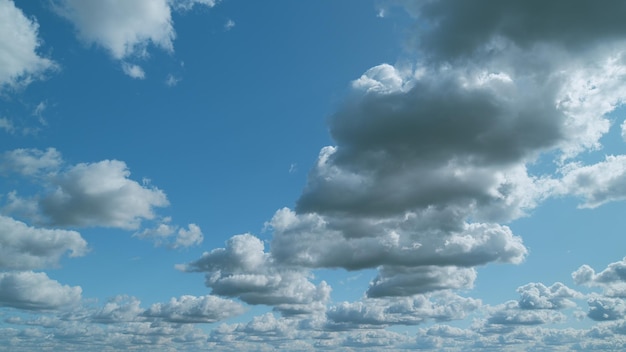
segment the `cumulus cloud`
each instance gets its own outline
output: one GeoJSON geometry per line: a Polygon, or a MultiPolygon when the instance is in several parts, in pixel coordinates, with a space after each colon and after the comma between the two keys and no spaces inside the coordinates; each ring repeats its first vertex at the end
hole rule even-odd
{"type": "Polygon", "coordinates": [[[186,295],[179,298],[173,298],[167,303],[157,303],[153,305],[143,313],[143,316],[151,318],[158,318],[168,322],[177,323],[211,323],[241,314],[245,311],[242,305],[233,301],[209,295],[200,297],[186,295]]]}
{"type": "Polygon", "coordinates": [[[366,293],[367,297],[407,296],[434,291],[449,289],[464,289],[471,288],[476,278],[476,271],[472,268],[461,268],[450,266],[426,266],[414,268],[409,267],[389,266],[383,266],[378,269],[379,273],[372,281],[366,293]]]}
{"type": "Polygon", "coordinates": [[[74,25],[80,38],[88,44],[96,44],[104,48],[116,59],[120,60],[130,56],[145,56],[148,44],[152,44],[168,51],[173,51],[173,42],[175,34],[171,18],[171,11],[167,0],[146,0],[129,2],[117,0],[96,1],[68,0],[59,0],[55,2],[55,11],[74,25]]]}
{"type": "Polygon", "coordinates": [[[199,226],[195,224],[189,224],[187,230],[176,225],[170,225],[171,217],[165,217],[155,228],[147,228],[135,233],[133,236],[145,239],[153,240],[156,246],[164,246],[172,248],[178,248],[194,246],[202,243],[204,237],[199,226]]]}
{"type": "Polygon", "coordinates": [[[231,297],[237,297],[248,304],[260,304],[269,305],[286,315],[293,314],[307,313],[323,310],[330,294],[330,286],[323,281],[316,285],[309,281],[309,273],[305,270],[277,265],[269,253],[265,252],[263,241],[249,234],[235,235],[227,241],[225,248],[220,248],[204,253],[200,259],[186,265],[177,266],[182,270],[189,272],[206,272],[206,285],[211,288],[213,294],[231,297]]]}
{"type": "Polygon", "coordinates": [[[42,213],[52,225],[65,226],[94,226],[117,227],[127,229],[134,229],[138,227],[142,219],[151,219],[155,217],[153,208],[167,206],[168,202],[164,192],[156,188],[144,186],[133,180],[129,179],[130,173],[124,162],[115,160],[105,160],[94,163],[84,163],[78,164],[52,178],[51,183],[55,188],[52,192],[43,196],[39,201],[42,213]]]}
{"type": "Polygon", "coordinates": [[[140,320],[139,317],[144,311],[140,306],[140,302],[137,298],[133,297],[120,295],[109,299],[105,305],[90,315],[89,320],[97,323],[108,324],[116,323],[131,322],[140,320]]]}
{"type": "Polygon", "coordinates": [[[33,149],[17,149],[5,152],[0,155],[0,173],[4,174],[17,173],[26,176],[35,176],[44,173],[53,173],[59,170],[62,163],[61,154],[54,148],[49,148],[45,150],[33,149]]]}
{"type": "Polygon", "coordinates": [[[561,309],[575,307],[577,304],[570,299],[579,299],[584,296],[580,293],[570,288],[559,282],[557,282],[550,286],[546,286],[541,283],[530,283],[520,287],[516,290],[521,296],[518,302],[519,308],[528,310],[545,309],[561,309]]]}
{"type": "Polygon", "coordinates": [[[38,34],[39,24],[33,19],[28,19],[20,9],[16,7],[14,2],[10,0],[0,0],[0,87],[24,85],[41,76],[45,71],[55,67],[54,61],[38,55],[37,50],[41,44],[38,34]]]}
{"type": "Polygon", "coordinates": [[[626,317],[626,304],[622,298],[602,297],[593,297],[588,300],[589,310],[588,317],[596,321],[607,321],[620,320],[626,317]]]}
{"type": "Polygon", "coordinates": [[[496,306],[487,321],[488,324],[497,325],[537,325],[549,323],[555,323],[565,321],[565,315],[552,309],[519,309],[519,302],[515,301],[510,301],[502,305],[496,306]]]}
{"type": "Polygon", "coordinates": [[[485,264],[493,261],[518,263],[522,261],[527,252],[520,238],[513,235],[508,227],[495,224],[488,224],[455,222],[458,211],[450,209],[443,211],[431,207],[415,213],[407,213],[397,217],[371,218],[323,216],[316,213],[300,214],[287,208],[279,209],[267,225],[274,230],[271,250],[273,257],[282,263],[312,267],[342,267],[351,270],[376,267],[382,265],[425,266],[429,265],[458,266],[471,266],[485,264]]]}
{"type": "Polygon", "coordinates": [[[593,286],[598,286],[604,289],[606,295],[616,297],[626,298],[626,257],[620,261],[609,264],[606,269],[598,273],[596,273],[594,269],[587,265],[583,265],[572,274],[575,283],[580,285],[593,286]]]}
{"type": "Polygon", "coordinates": [[[563,177],[555,193],[560,194],[572,194],[583,198],[585,200],[579,207],[586,208],[594,208],[611,201],[617,201],[626,199],[626,155],[617,155],[619,156],[608,155],[603,162],[585,166],[575,163],[563,166],[563,177]]]}
{"type": "Polygon", "coordinates": [[[367,299],[355,302],[343,302],[330,308],[326,313],[330,324],[329,328],[344,329],[362,328],[366,326],[407,325],[416,325],[432,320],[439,322],[460,319],[481,306],[481,302],[476,299],[461,297],[448,291],[444,291],[436,294],[386,299],[367,299]]]}
{"type": "Polygon", "coordinates": [[[66,254],[72,257],[84,256],[88,252],[87,243],[78,232],[56,229],[49,229],[33,227],[9,217],[0,215],[0,269],[17,269],[22,270],[42,268],[57,265],[61,257],[66,254]]]}
{"type": "Polygon", "coordinates": [[[61,285],[58,281],[50,279],[45,273],[38,273],[27,271],[25,272],[6,272],[0,273],[0,305],[2,306],[34,311],[41,311],[54,310],[77,304],[81,299],[82,288],[78,286],[72,287],[65,285],[61,285]]]}

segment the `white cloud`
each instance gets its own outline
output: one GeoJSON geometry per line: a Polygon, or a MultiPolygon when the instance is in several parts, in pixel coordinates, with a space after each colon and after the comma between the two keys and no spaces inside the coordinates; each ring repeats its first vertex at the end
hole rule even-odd
{"type": "Polygon", "coordinates": [[[137,79],[145,79],[145,73],[143,69],[139,66],[134,64],[124,63],[123,62],[122,67],[124,73],[132,78],[137,79]]]}
{"type": "Polygon", "coordinates": [[[174,248],[188,247],[201,244],[204,238],[201,230],[199,226],[195,224],[189,224],[187,231],[183,228],[179,229],[177,235],[175,242],[173,245],[174,248]]]}
{"type": "Polygon", "coordinates": [[[176,225],[170,225],[171,218],[167,217],[162,219],[160,223],[154,228],[147,228],[135,233],[133,236],[145,239],[149,239],[153,240],[156,246],[165,246],[175,248],[188,247],[201,244],[204,238],[201,230],[199,226],[195,224],[189,224],[187,230],[176,225]],[[173,235],[175,237],[172,242],[173,235]]]}
{"type": "Polygon", "coordinates": [[[5,173],[14,172],[26,176],[34,176],[43,173],[52,173],[58,171],[62,163],[61,155],[55,148],[49,148],[44,151],[36,149],[17,149],[0,154],[0,173],[7,174],[5,173]]]}
{"type": "Polygon", "coordinates": [[[549,323],[556,323],[565,321],[566,318],[564,314],[555,310],[549,309],[548,310],[542,309],[537,310],[519,309],[519,304],[515,301],[510,301],[506,303],[495,307],[493,310],[486,323],[493,325],[501,325],[505,326],[512,325],[539,325],[549,323]]]}
{"type": "Polygon", "coordinates": [[[622,200],[626,199],[626,155],[621,155],[615,156],[609,155],[601,162],[587,166],[583,166],[577,163],[572,163],[568,164],[563,167],[563,176],[554,192],[557,194],[573,194],[581,197],[586,201],[580,206],[584,208],[594,208],[608,202],[622,200]]]}
{"type": "Polygon", "coordinates": [[[135,1],[111,0],[59,0],[54,3],[57,13],[72,22],[76,29],[80,38],[88,44],[94,43],[108,50],[115,59],[121,60],[133,56],[146,56],[148,44],[152,44],[168,51],[173,51],[173,42],[175,34],[171,18],[171,11],[167,0],[141,0],[135,1]]]}
{"type": "Polygon", "coordinates": [[[309,273],[305,270],[289,267],[284,267],[274,262],[269,253],[265,252],[263,242],[250,234],[235,235],[227,241],[225,248],[220,248],[204,253],[200,259],[178,268],[190,272],[206,272],[206,285],[211,288],[213,294],[231,297],[236,297],[249,304],[263,304],[272,306],[285,315],[307,313],[323,310],[330,294],[330,287],[323,281],[317,285],[309,281],[309,273]]]}
{"type": "Polygon", "coordinates": [[[626,304],[622,298],[600,297],[593,297],[588,300],[589,310],[588,317],[596,321],[607,321],[620,320],[626,317],[626,304]]]}
{"type": "Polygon", "coordinates": [[[40,311],[53,310],[77,304],[81,299],[82,290],[79,286],[71,287],[66,285],[62,285],[58,282],[49,278],[45,273],[29,272],[6,272],[0,273],[0,306],[10,307],[27,310],[40,311]]]}
{"type": "Polygon", "coordinates": [[[87,243],[78,232],[55,229],[47,229],[31,227],[22,222],[0,215],[0,269],[34,269],[57,265],[60,258],[67,253],[72,257],[84,256],[87,252],[87,243]]]}
{"type": "Polygon", "coordinates": [[[175,9],[180,10],[186,11],[190,10],[196,5],[201,5],[206,6],[210,8],[215,6],[220,0],[170,0],[170,2],[175,9]]]}
{"type": "Polygon", "coordinates": [[[520,309],[527,309],[531,310],[540,309],[561,309],[574,307],[577,305],[570,299],[575,298],[581,299],[583,294],[569,288],[560,282],[558,282],[548,287],[541,283],[530,283],[520,287],[516,290],[521,295],[518,305],[520,309]]]}
{"type": "Polygon", "coordinates": [[[365,326],[381,326],[401,324],[406,325],[416,325],[432,320],[440,322],[465,318],[471,312],[481,306],[481,301],[474,299],[461,297],[448,291],[444,291],[436,294],[422,295],[408,297],[381,299],[367,299],[355,302],[343,302],[330,308],[326,314],[331,324],[328,328],[345,329],[363,328],[365,326]]]}
{"type": "Polygon", "coordinates": [[[41,56],[36,52],[42,41],[38,38],[38,32],[39,26],[35,20],[27,18],[21,10],[16,7],[13,1],[9,0],[0,0],[0,87],[7,85],[11,86],[24,85],[37,78],[45,71],[55,67],[54,62],[41,56]]]}
{"type": "Polygon", "coordinates": [[[598,286],[604,289],[604,293],[609,296],[626,298],[626,257],[620,261],[609,264],[607,268],[597,274],[594,269],[587,265],[583,265],[572,274],[575,284],[590,286],[598,286]]]}
{"type": "Polygon", "coordinates": [[[142,314],[146,317],[162,319],[165,321],[175,323],[211,323],[241,314],[245,311],[244,307],[236,302],[209,295],[200,297],[186,295],[179,298],[173,298],[167,303],[157,303],[153,305],[142,314]]]}
{"type": "Polygon", "coordinates": [[[140,302],[136,297],[122,296],[117,296],[108,300],[106,304],[95,312],[90,315],[89,320],[98,323],[108,324],[139,321],[139,316],[145,311],[140,306],[140,302]]]}
{"type": "Polygon", "coordinates": [[[55,176],[51,182],[56,188],[52,193],[47,194],[41,198],[40,204],[43,215],[49,219],[50,224],[64,226],[93,226],[116,227],[127,229],[137,229],[142,219],[151,219],[155,217],[153,207],[165,207],[168,203],[165,193],[157,188],[147,187],[128,178],[130,174],[125,163],[117,160],[105,160],[95,163],[84,163],[75,165],[67,171],[55,176]]]}

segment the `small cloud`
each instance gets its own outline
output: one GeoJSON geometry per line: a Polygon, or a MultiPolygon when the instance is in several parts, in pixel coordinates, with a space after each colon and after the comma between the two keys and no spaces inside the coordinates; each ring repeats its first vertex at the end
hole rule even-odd
{"type": "Polygon", "coordinates": [[[292,163],[289,168],[289,173],[291,174],[297,172],[297,165],[296,163],[292,163]]]}
{"type": "Polygon", "coordinates": [[[181,79],[169,73],[166,79],[165,84],[170,87],[176,86],[179,83],[181,79]]]}
{"type": "Polygon", "coordinates": [[[0,129],[2,129],[6,131],[7,133],[12,134],[15,132],[15,127],[12,121],[5,117],[1,117],[3,118],[0,118],[0,129]]]}
{"type": "Polygon", "coordinates": [[[236,24],[232,19],[228,19],[224,26],[224,29],[227,31],[231,30],[236,24]]]}
{"type": "Polygon", "coordinates": [[[126,63],[122,63],[122,68],[125,74],[135,79],[145,79],[145,73],[143,69],[140,66],[126,63]]]}

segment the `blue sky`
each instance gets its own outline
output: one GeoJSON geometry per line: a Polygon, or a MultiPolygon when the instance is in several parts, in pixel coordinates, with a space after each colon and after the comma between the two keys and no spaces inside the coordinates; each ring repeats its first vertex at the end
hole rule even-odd
{"type": "Polygon", "coordinates": [[[347,350],[518,351],[623,350],[626,345],[626,240],[622,234],[626,176],[624,108],[626,74],[624,2],[558,1],[426,1],[376,0],[242,2],[234,0],[54,0],[44,1],[0,0],[0,342],[0,351],[50,351],[347,350]]]}

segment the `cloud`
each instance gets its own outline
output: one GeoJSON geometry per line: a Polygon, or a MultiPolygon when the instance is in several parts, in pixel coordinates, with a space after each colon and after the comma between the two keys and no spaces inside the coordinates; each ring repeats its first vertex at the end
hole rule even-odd
{"type": "Polygon", "coordinates": [[[488,324],[493,325],[501,325],[505,326],[512,325],[539,325],[549,323],[553,323],[562,322],[566,319],[565,315],[557,311],[550,309],[541,309],[537,310],[519,309],[519,303],[515,301],[510,301],[502,305],[496,306],[487,321],[488,324]]]}
{"type": "Polygon", "coordinates": [[[577,305],[570,299],[575,298],[579,299],[583,297],[581,293],[571,289],[559,282],[557,282],[550,286],[546,286],[541,283],[530,283],[518,288],[517,292],[521,295],[518,305],[520,309],[534,310],[539,309],[561,309],[574,307],[577,305]]]}
{"type": "Polygon", "coordinates": [[[175,242],[173,245],[174,248],[188,247],[201,244],[204,238],[201,230],[199,226],[195,224],[189,224],[187,231],[183,228],[179,229],[177,235],[175,242]]]}
{"type": "Polygon", "coordinates": [[[565,0],[554,1],[548,6],[540,1],[528,1],[514,4],[490,0],[481,0],[471,4],[454,1],[405,2],[408,9],[424,25],[420,27],[419,40],[419,47],[431,57],[453,59],[474,54],[479,50],[509,44],[529,51],[539,44],[563,48],[576,53],[584,50],[595,49],[604,42],[620,39],[626,27],[617,14],[624,10],[624,4],[606,4],[599,6],[583,1],[572,2],[565,0]]]}
{"type": "Polygon", "coordinates": [[[33,149],[17,149],[5,152],[0,155],[0,174],[17,173],[26,176],[35,176],[44,173],[53,173],[59,170],[62,163],[61,154],[54,148],[49,148],[45,150],[33,149]]]}
{"type": "Polygon", "coordinates": [[[124,63],[123,62],[122,67],[124,73],[132,78],[137,79],[145,79],[145,72],[140,66],[132,64],[124,63]]]}
{"type": "Polygon", "coordinates": [[[572,194],[582,197],[585,201],[579,206],[583,208],[594,208],[606,203],[613,201],[626,200],[626,155],[619,155],[617,156],[609,155],[601,162],[587,166],[583,166],[576,163],[568,164],[563,167],[563,177],[555,193],[560,194],[572,194]]]}
{"type": "Polygon", "coordinates": [[[224,25],[224,30],[228,31],[235,27],[236,23],[231,19],[228,19],[224,25]]]}
{"type": "Polygon", "coordinates": [[[50,266],[56,266],[62,256],[68,253],[70,257],[84,256],[88,252],[87,243],[78,232],[56,229],[48,229],[31,227],[22,222],[0,215],[0,269],[15,269],[24,270],[42,268],[50,266]]]}
{"type": "Polygon", "coordinates": [[[0,129],[2,129],[6,132],[10,134],[13,134],[15,131],[15,127],[12,121],[9,119],[5,117],[1,117],[3,118],[0,118],[0,129]]]}
{"type": "Polygon", "coordinates": [[[593,286],[598,286],[604,289],[606,295],[616,297],[626,298],[626,257],[620,261],[609,264],[606,269],[598,273],[596,273],[594,269],[587,265],[583,265],[572,274],[575,283],[580,285],[593,286]]]}
{"type": "Polygon", "coordinates": [[[177,85],[181,80],[181,78],[177,77],[172,74],[168,74],[165,83],[168,87],[173,87],[177,85]]]}
{"type": "Polygon", "coordinates": [[[81,300],[81,294],[82,290],[79,286],[71,287],[66,285],[62,285],[58,282],[49,278],[45,273],[28,272],[6,272],[0,273],[0,305],[2,306],[34,311],[43,311],[60,309],[64,307],[74,305],[81,300]]]}
{"type": "Polygon", "coordinates": [[[508,227],[495,224],[463,223],[456,223],[457,210],[441,210],[431,207],[414,213],[409,212],[396,217],[379,218],[340,216],[323,216],[316,213],[300,214],[287,208],[279,209],[268,224],[273,231],[271,254],[278,262],[314,268],[323,267],[340,267],[352,270],[367,268],[374,268],[380,265],[427,266],[439,265],[446,266],[472,266],[484,264],[494,261],[518,263],[522,261],[527,252],[519,237],[513,235],[508,227]]]}
{"type": "Polygon", "coordinates": [[[241,314],[246,310],[241,305],[233,301],[213,296],[194,297],[186,295],[179,298],[181,299],[173,298],[167,303],[157,303],[153,305],[143,313],[143,316],[151,318],[158,318],[171,323],[211,323],[241,314]]]}
{"type": "Polygon", "coordinates": [[[134,229],[138,227],[142,219],[151,219],[155,217],[153,207],[165,207],[168,203],[165,193],[157,188],[146,187],[128,178],[130,174],[125,162],[114,160],[106,160],[94,163],[83,163],[75,165],[65,172],[57,175],[50,181],[55,187],[54,191],[43,196],[39,202],[43,214],[50,224],[60,226],[93,226],[116,227],[127,229],[134,229]]]}
{"type": "Polygon", "coordinates": [[[171,11],[167,0],[145,0],[128,2],[119,0],[92,1],[72,0],[59,0],[54,3],[57,14],[69,20],[76,28],[79,38],[88,44],[96,44],[107,50],[115,59],[120,60],[134,56],[146,56],[148,44],[152,44],[170,52],[173,52],[173,42],[175,34],[171,18],[171,11]]]}
{"type": "Polygon", "coordinates": [[[448,289],[463,289],[472,288],[476,277],[476,271],[472,268],[460,268],[452,266],[428,266],[413,268],[409,267],[387,266],[382,266],[378,269],[379,273],[372,281],[366,293],[367,297],[408,296],[416,294],[448,289]]]}
{"type": "Polygon", "coordinates": [[[588,300],[589,310],[588,317],[596,321],[607,321],[620,320],[626,317],[626,304],[622,298],[600,297],[593,297],[588,300]]]}
{"type": "Polygon", "coordinates": [[[210,8],[215,6],[220,0],[171,0],[170,2],[175,9],[180,10],[186,11],[190,10],[196,5],[202,5],[206,6],[210,8]]]}
{"type": "Polygon", "coordinates": [[[317,285],[309,281],[309,275],[307,271],[295,268],[282,266],[274,262],[270,254],[264,251],[264,245],[261,240],[249,234],[232,236],[226,243],[226,248],[219,248],[204,253],[200,259],[186,265],[177,266],[179,269],[189,272],[206,272],[206,285],[212,289],[212,293],[220,296],[235,297],[249,304],[262,304],[272,306],[285,315],[308,313],[323,310],[330,294],[330,287],[323,281],[317,285]]]}
{"type": "Polygon", "coordinates": [[[140,306],[140,302],[137,298],[128,296],[121,295],[112,298],[101,308],[90,315],[89,320],[97,323],[106,324],[140,321],[140,315],[145,311],[140,306]]]}
{"type": "Polygon", "coordinates": [[[53,61],[38,54],[37,50],[41,44],[38,34],[39,25],[35,20],[27,18],[21,10],[15,6],[14,2],[10,0],[0,0],[0,88],[7,86],[16,86],[25,85],[38,78],[47,70],[53,69],[56,65],[53,61]]]}
{"type": "Polygon", "coordinates": [[[170,225],[171,218],[166,217],[154,228],[147,228],[132,235],[144,239],[149,239],[153,240],[156,246],[165,246],[173,248],[189,247],[201,244],[204,238],[201,230],[199,226],[195,224],[189,224],[187,230],[176,225],[170,225]],[[173,243],[171,237],[175,236],[173,243]]]}
{"type": "Polygon", "coordinates": [[[368,326],[407,325],[416,325],[432,320],[441,322],[445,321],[461,319],[481,306],[481,302],[475,299],[460,297],[448,291],[444,291],[436,294],[386,299],[367,299],[355,302],[343,302],[330,308],[327,312],[327,316],[330,323],[330,328],[341,329],[359,329],[368,326]]]}

